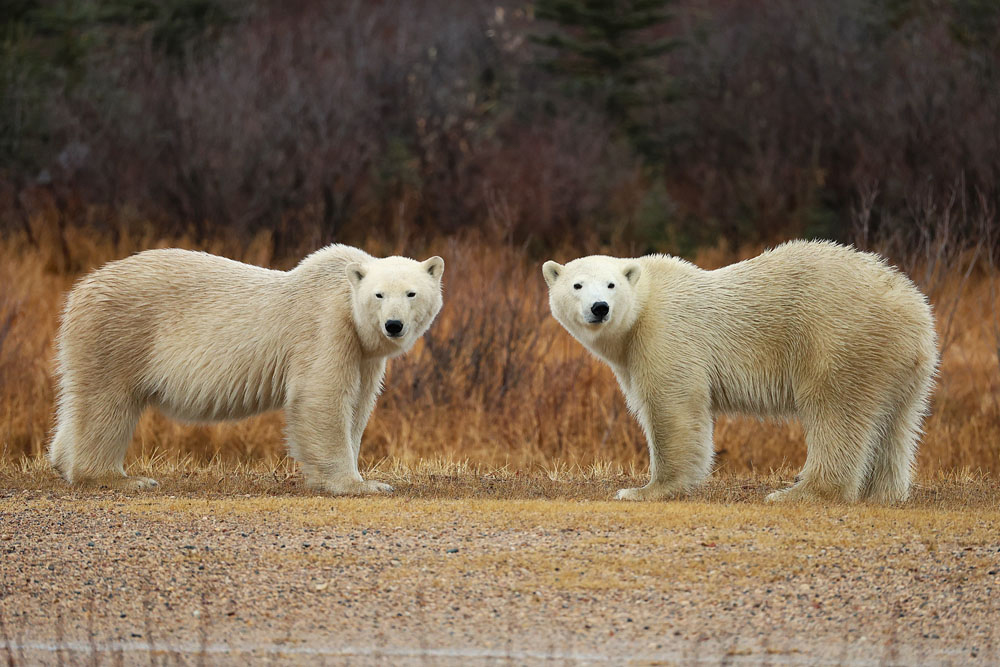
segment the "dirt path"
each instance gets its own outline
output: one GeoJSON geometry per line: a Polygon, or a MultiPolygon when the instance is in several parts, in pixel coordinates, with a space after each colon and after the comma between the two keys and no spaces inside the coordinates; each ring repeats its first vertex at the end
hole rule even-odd
{"type": "Polygon", "coordinates": [[[49,488],[0,490],[0,656],[16,663],[242,663],[249,656],[275,663],[386,664],[750,663],[785,664],[997,663],[1000,655],[1000,510],[993,501],[962,507],[923,499],[906,508],[816,507],[773,508],[751,501],[629,504],[577,499],[439,498],[424,485],[403,486],[396,498],[331,499],[296,493],[267,496],[186,490],[166,483],[162,491],[139,496],[49,488]]]}

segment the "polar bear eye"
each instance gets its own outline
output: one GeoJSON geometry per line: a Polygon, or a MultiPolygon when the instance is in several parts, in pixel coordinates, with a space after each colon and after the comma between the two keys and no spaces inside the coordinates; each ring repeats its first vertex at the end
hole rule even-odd
{"type": "Polygon", "coordinates": [[[416,293],[412,291],[411,291],[407,293],[407,297],[412,298],[416,296],[416,293]]]}
{"type": "Polygon", "coordinates": [[[376,293],[375,296],[376,298],[381,299],[383,298],[383,294],[381,293],[376,293]]]}
{"type": "Polygon", "coordinates": [[[615,285],[614,283],[609,283],[608,286],[609,289],[614,289],[615,285]]]}
{"type": "Polygon", "coordinates": [[[577,283],[573,285],[574,289],[578,290],[582,288],[582,284],[578,283],[577,283]]]}

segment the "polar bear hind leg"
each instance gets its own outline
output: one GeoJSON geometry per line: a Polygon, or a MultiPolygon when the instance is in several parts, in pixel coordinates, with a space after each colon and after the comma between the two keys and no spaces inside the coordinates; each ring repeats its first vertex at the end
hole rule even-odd
{"type": "Polygon", "coordinates": [[[927,398],[930,390],[928,382],[913,392],[904,400],[887,411],[880,440],[874,453],[873,464],[861,494],[864,500],[885,504],[903,502],[908,498],[914,471],[922,420],[926,412],[927,398]]]}
{"type": "Polygon", "coordinates": [[[767,502],[778,502],[798,500],[834,500],[854,502],[860,498],[864,482],[872,465],[875,447],[879,444],[880,429],[877,419],[862,412],[850,414],[823,408],[814,414],[804,415],[802,419],[806,431],[807,455],[805,464],[794,485],[789,488],[777,491],[767,496],[767,502]]]}
{"type": "Polygon", "coordinates": [[[57,417],[57,428],[51,447],[49,457],[54,467],[70,482],[76,483],[105,485],[122,489],[142,489],[157,486],[157,481],[147,478],[126,476],[124,469],[124,458],[141,411],[135,401],[127,395],[86,398],[67,394],[62,400],[57,417]]]}

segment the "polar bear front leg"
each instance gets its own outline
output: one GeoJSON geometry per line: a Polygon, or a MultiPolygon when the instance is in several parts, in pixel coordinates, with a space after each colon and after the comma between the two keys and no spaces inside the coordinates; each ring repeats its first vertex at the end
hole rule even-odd
{"type": "Polygon", "coordinates": [[[619,500],[656,500],[670,498],[687,492],[704,481],[710,472],[713,455],[712,427],[713,423],[708,402],[690,396],[676,401],[667,396],[655,395],[642,404],[638,417],[646,434],[650,457],[650,482],[644,487],[620,489],[615,498],[619,500]]]}
{"type": "Polygon", "coordinates": [[[317,389],[317,385],[306,383],[306,388],[292,400],[287,411],[288,429],[294,453],[302,465],[307,485],[334,495],[359,495],[392,492],[392,487],[381,482],[364,480],[359,473],[356,453],[353,446],[353,426],[358,397],[358,383],[353,383],[353,392],[349,387],[338,391],[317,389]]]}
{"type": "Polygon", "coordinates": [[[356,462],[358,461],[363,434],[381,392],[386,368],[386,360],[383,358],[363,360],[360,371],[360,388],[353,415],[351,433],[351,441],[354,458],[356,462]]]}

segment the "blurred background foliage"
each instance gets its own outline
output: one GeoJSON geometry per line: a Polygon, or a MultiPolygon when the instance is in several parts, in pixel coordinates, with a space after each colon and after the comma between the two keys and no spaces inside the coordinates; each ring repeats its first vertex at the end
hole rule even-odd
{"type": "Polygon", "coordinates": [[[960,203],[963,209],[948,233],[970,237],[983,219],[995,226],[1000,178],[1000,4],[992,0],[541,0],[537,2],[318,0],[236,2],[232,0],[3,0],[0,24],[0,225],[32,233],[30,221],[40,202],[54,202],[67,221],[112,234],[152,220],[164,234],[253,238],[260,230],[272,230],[278,251],[332,241],[357,242],[373,234],[393,238],[485,231],[539,253],[557,246],[592,241],[621,248],[689,253],[701,245],[739,247],[798,235],[864,242],[875,236],[909,249],[933,232],[941,211],[960,203]]]}
{"type": "MultiPolygon", "coordinates": [[[[1000,3],[994,0],[549,0],[509,3],[479,0],[0,0],[0,462],[42,454],[53,423],[53,343],[64,294],[83,271],[149,247],[192,247],[263,266],[290,268],[308,251],[335,240],[361,246],[376,255],[445,256],[447,298],[440,319],[414,351],[396,364],[366,437],[365,456],[448,457],[500,464],[553,466],[553,461],[646,463],[644,439],[622,402],[612,374],[563,333],[549,315],[538,260],[604,252],[621,255],[666,250],[715,269],[789,237],[827,237],[882,251],[923,289],[935,308],[943,364],[921,452],[921,471],[996,471],[1000,465],[1000,217],[1000,3]]],[[[211,427],[174,424],[151,412],[140,426],[136,443],[167,456],[269,458],[282,455],[280,415],[211,427]]],[[[725,418],[716,425],[719,467],[745,473],[799,465],[805,452],[799,427],[725,418]]]]}

